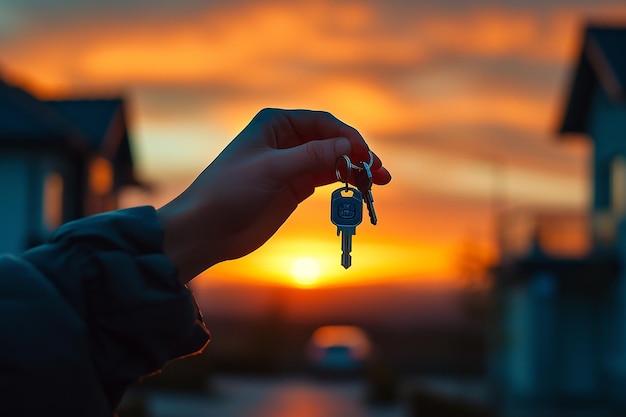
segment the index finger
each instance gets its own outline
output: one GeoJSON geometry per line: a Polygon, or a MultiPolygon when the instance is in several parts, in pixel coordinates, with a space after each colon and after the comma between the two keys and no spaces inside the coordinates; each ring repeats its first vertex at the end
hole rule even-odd
{"type": "Polygon", "coordinates": [[[361,134],[356,129],[337,118],[329,112],[322,111],[300,110],[283,110],[282,114],[295,134],[294,136],[298,143],[288,143],[291,138],[281,138],[284,143],[276,144],[280,147],[286,147],[295,146],[310,141],[340,137],[344,137],[351,141],[352,149],[352,157],[355,159],[364,160],[369,157],[368,152],[369,148],[361,134]]]}

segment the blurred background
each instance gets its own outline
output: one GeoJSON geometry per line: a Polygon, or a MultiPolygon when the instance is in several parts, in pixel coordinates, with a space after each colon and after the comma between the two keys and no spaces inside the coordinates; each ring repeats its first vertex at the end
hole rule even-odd
{"type": "Polygon", "coordinates": [[[215,266],[193,281],[192,287],[214,338],[204,354],[169,366],[131,391],[120,408],[120,416],[232,416],[579,415],[611,415],[626,408],[613,392],[626,380],[626,339],[616,336],[626,325],[620,277],[619,228],[623,166],[617,158],[623,123],[626,37],[618,25],[626,23],[626,3],[617,0],[341,1],[56,0],[0,1],[0,189],[3,193],[1,250],[16,252],[43,241],[63,221],[104,210],[146,204],[160,207],[184,189],[262,107],[325,109],[359,130],[394,176],[389,186],[373,188],[378,226],[363,222],[353,240],[353,266],[345,271],[340,264],[340,241],[328,215],[330,194],[339,184],[319,188],[265,246],[249,256],[215,266]],[[604,133],[607,145],[598,146],[604,133]]]}

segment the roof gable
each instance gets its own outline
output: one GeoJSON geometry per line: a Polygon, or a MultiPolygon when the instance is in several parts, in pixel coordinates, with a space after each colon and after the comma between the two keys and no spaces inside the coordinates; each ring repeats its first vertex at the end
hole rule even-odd
{"type": "Polygon", "coordinates": [[[6,83],[0,79],[0,144],[16,144],[28,141],[30,145],[38,144],[43,145],[64,146],[76,151],[84,152],[87,148],[87,144],[82,134],[70,123],[51,109],[44,103],[24,90],[6,83]]]}
{"type": "Polygon", "coordinates": [[[122,103],[122,99],[83,99],[73,100],[61,100],[47,101],[47,103],[60,114],[73,123],[85,136],[91,149],[95,150],[99,150],[104,147],[112,123],[117,116],[116,113],[123,111],[122,103]]]}
{"type": "Polygon", "coordinates": [[[96,155],[108,158],[114,164],[116,175],[116,185],[139,185],[135,177],[126,118],[124,100],[120,98],[102,99],[78,99],[42,101],[21,88],[10,85],[0,79],[0,145],[17,146],[25,146],[31,149],[35,146],[60,148],[85,155],[96,155]]]}
{"type": "Polygon", "coordinates": [[[603,27],[591,26],[586,29],[578,61],[575,70],[561,126],[559,130],[560,133],[587,133],[587,121],[593,94],[596,88],[602,88],[610,99],[617,102],[624,102],[626,98],[626,27],[603,27]]]}
{"type": "Polygon", "coordinates": [[[122,185],[138,184],[133,172],[133,162],[126,120],[124,101],[120,98],[112,98],[108,99],[76,99],[48,101],[49,105],[75,125],[85,136],[92,151],[110,159],[116,168],[122,185]]]}

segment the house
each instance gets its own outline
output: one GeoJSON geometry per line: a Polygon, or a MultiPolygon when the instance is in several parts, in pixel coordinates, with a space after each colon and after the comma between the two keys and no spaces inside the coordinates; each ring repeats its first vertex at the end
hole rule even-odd
{"type": "Polygon", "coordinates": [[[122,187],[139,184],[135,177],[124,103],[121,99],[42,101],[20,88],[8,84],[0,79],[0,196],[0,252],[18,252],[45,241],[56,228],[64,222],[99,212],[117,208],[117,196],[122,187]]]}
{"type": "Polygon", "coordinates": [[[502,260],[494,270],[495,325],[492,336],[491,383],[495,414],[502,416],[612,416],[626,414],[626,267],[626,225],[624,218],[626,207],[626,53],[626,28],[591,26],[586,29],[567,100],[560,132],[562,140],[568,140],[571,134],[586,135],[592,142],[592,195],[589,209],[591,246],[587,254],[576,256],[555,256],[546,252],[538,239],[524,255],[502,260]]]}

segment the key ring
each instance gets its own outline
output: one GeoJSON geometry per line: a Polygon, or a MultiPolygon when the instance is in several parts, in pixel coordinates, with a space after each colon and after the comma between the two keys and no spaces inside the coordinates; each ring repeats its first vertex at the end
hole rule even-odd
{"type": "MultiPolygon", "coordinates": [[[[368,150],[369,156],[370,159],[368,164],[367,164],[370,169],[372,165],[374,160],[372,152],[368,150]]],[[[363,161],[359,163],[363,164],[364,166],[366,165],[364,161],[363,161]]],[[[363,170],[365,167],[364,168],[357,167],[359,170],[363,170]]]]}
{"type": "Polygon", "coordinates": [[[365,169],[353,164],[350,159],[347,155],[342,155],[341,157],[337,158],[335,166],[336,177],[339,182],[344,182],[346,185],[346,191],[349,187],[349,182],[352,176],[352,170],[363,171],[365,169]],[[342,157],[346,164],[347,174],[347,178],[343,178],[340,171],[339,164],[342,157]]]}
{"type": "Polygon", "coordinates": [[[367,164],[363,161],[359,163],[363,165],[363,168],[353,164],[350,159],[347,155],[343,155],[336,160],[335,169],[337,180],[346,184],[346,190],[348,189],[349,185],[348,185],[352,175],[352,170],[361,171],[366,170],[365,165],[371,167],[373,163],[373,153],[370,151],[368,151],[370,159],[367,164]],[[347,174],[347,178],[344,180],[342,177],[341,172],[339,168],[339,163],[341,158],[343,158],[346,164],[347,174]]]}
{"type": "Polygon", "coordinates": [[[348,188],[348,184],[352,174],[352,170],[353,168],[357,168],[359,167],[354,166],[351,161],[347,155],[342,155],[341,157],[337,158],[335,166],[335,170],[337,179],[340,182],[344,182],[346,185],[346,189],[348,188]],[[347,175],[347,179],[343,180],[339,166],[339,164],[342,157],[346,163],[347,175]]]}

